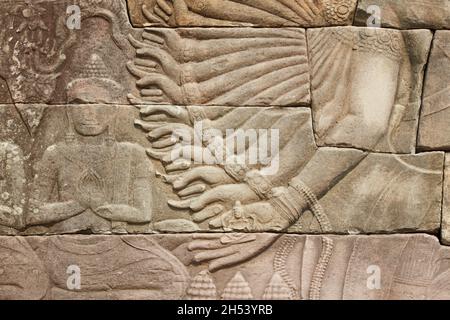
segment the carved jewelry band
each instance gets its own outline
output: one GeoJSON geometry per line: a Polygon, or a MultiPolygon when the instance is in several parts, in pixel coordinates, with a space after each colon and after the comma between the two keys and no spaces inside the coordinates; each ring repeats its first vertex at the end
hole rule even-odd
{"type": "Polygon", "coordinates": [[[332,230],[330,222],[323,209],[319,203],[317,198],[311,189],[302,182],[297,180],[295,183],[291,182],[290,185],[293,188],[304,198],[305,198],[308,204],[310,209],[318,221],[321,228],[322,232],[331,232],[332,230]]]}

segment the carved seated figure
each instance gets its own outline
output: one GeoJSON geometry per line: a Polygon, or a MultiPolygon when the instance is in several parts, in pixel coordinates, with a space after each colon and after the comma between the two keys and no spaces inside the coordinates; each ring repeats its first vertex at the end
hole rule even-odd
{"type": "MultiPolygon", "coordinates": [[[[143,148],[136,144],[116,141],[113,134],[114,119],[117,108],[113,106],[87,104],[67,107],[68,126],[65,140],[49,147],[36,167],[34,193],[31,206],[31,211],[27,218],[27,225],[49,225],[49,233],[73,232],[88,230],[98,233],[114,232],[125,233],[127,223],[145,227],[152,217],[151,166],[143,148]]],[[[78,101],[85,101],[86,95],[91,98],[95,83],[95,76],[88,79],[78,79],[69,84],[69,102],[78,101]]],[[[98,81],[97,101],[107,102],[111,100],[107,90],[103,90],[106,81],[98,81]]],[[[118,85],[114,83],[112,89],[118,85]]]]}
{"type": "Polygon", "coordinates": [[[24,202],[24,179],[23,158],[21,150],[18,146],[8,143],[0,143],[0,230],[3,230],[7,233],[14,233],[15,229],[20,229],[22,222],[22,206],[24,202]]]}

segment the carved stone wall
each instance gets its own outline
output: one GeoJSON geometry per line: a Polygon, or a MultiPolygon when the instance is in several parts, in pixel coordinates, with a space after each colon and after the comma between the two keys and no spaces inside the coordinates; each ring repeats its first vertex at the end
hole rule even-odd
{"type": "Polygon", "coordinates": [[[446,299],[450,298],[450,207],[450,116],[447,111],[450,104],[450,9],[448,1],[340,0],[2,0],[0,8],[0,299],[446,299]]]}

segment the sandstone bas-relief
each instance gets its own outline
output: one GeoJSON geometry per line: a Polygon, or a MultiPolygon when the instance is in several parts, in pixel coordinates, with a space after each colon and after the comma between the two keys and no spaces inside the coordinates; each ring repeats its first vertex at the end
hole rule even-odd
{"type": "Polygon", "coordinates": [[[423,102],[419,127],[418,140],[418,148],[421,150],[449,150],[450,146],[449,116],[450,98],[450,31],[436,31],[427,70],[424,87],[423,102]]]}
{"type": "MultiPolygon", "coordinates": [[[[6,1],[1,2],[0,58],[0,235],[0,255],[0,299],[399,299],[448,299],[449,285],[448,248],[439,245],[436,237],[425,235],[352,235],[358,233],[441,232],[442,243],[448,243],[449,159],[444,125],[447,99],[447,31],[436,31],[428,66],[427,59],[433,34],[428,30],[393,30],[350,27],[304,28],[352,24],[356,0],[257,1],[75,0],[82,10],[82,30],[69,31],[64,24],[66,1],[6,1]],[[383,272],[379,291],[368,288],[368,270],[375,267],[383,272]],[[75,266],[81,271],[81,287],[75,290],[68,285],[68,269],[75,266]],[[266,231],[280,231],[286,233],[339,233],[351,235],[299,235],[256,233],[266,231]],[[419,120],[423,72],[428,67],[421,116],[419,120]],[[153,28],[133,30],[127,17],[127,4],[134,24],[153,28]],[[157,232],[195,234],[120,235],[157,232]],[[242,145],[230,143],[241,136],[242,145]],[[50,235],[82,232],[78,235],[50,235]]],[[[445,3],[430,0],[419,3],[377,1],[383,9],[382,23],[390,26],[448,28],[445,3]]],[[[359,8],[357,22],[366,23],[359,8]]]]}
{"type": "Polygon", "coordinates": [[[396,0],[359,0],[355,17],[355,25],[366,26],[368,20],[370,16],[368,8],[371,6],[379,6],[381,15],[381,26],[386,28],[407,29],[417,29],[421,28],[428,29],[450,29],[450,3],[446,0],[424,0],[418,1],[396,0]]]}
{"type": "Polygon", "coordinates": [[[415,153],[419,110],[421,101],[423,75],[433,33],[427,30],[413,31],[403,31],[369,28],[347,27],[334,27],[332,28],[309,29],[307,33],[311,70],[312,107],[316,140],[320,146],[341,146],[388,153],[415,153]]]}
{"type": "Polygon", "coordinates": [[[23,220],[24,206],[26,202],[25,184],[26,184],[24,168],[24,162],[22,150],[16,145],[9,143],[0,143],[0,233],[3,234],[14,233],[14,228],[21,228],[23,225],[23,220]]]}
{"type": "Polygon", "coordinates": [[[137,39],[130,36],[130,41],[136,49],[136,58],[127,64],[128,69],[136,78],[136,85],[139,90],[139,96],[128,95],[133,104],[151,104],[257,106],[289,106],[306,105],[310,104],[309,79],[309,69],[305,30],[297,28],[272,29],[258,28],[194,28],[166,29],[151,28],[143,31],[137,39]]]}
{"type": "Polygon", "coordinates": [[[90,230],[95,233],[110,232],[127,233],[127,223],[142,224],[150,222],[152,217],[152,191],[151,164],[147,159],[143,148],[136,144],[115,141],[114,133],[114,119],[116,111],[113,106],[105,108],[97,105],[69,106],[66,113],[69,123],[65,140],[47,148],[41,160],[36,163],[34,182],[27,220],[27,225],[52,225],[47,232],[54,233],[72,232],[90,230]]]}
{"type": "MultiPolygon", "coordinates": [[[[33,130],[31,139],[22,140],[23,130],[16,135],[8,131],[8,136],[22,149],[25,156],[26,189],[21,220],[10,232],[21,232],[25,234],[47,234],[80,232],[107,233],[188,232],[202,230],[268,231],[353,233],[409,231],[435,232],[439,228],[443,159],[443,153],[437,152],[413,155],[375,154],[347,148],[315,147],[310,108],[202,107],[165,106],[161,105],[120,106],[85,104],[60,106],[34,106],[40,116],[28,119],[38,123],[33,130]],[[256,143],[266,143],[268,149],[263,153],[255,148],[256,143]],[[231,144],[232,140],[243,133],[243,144],[231,144]],[[209,135],[212,129],[216,129],[215,141],[216,145],[209,135]],[[205,125],[199,133],[198,123],[205,125]],[[195,135],[202,140],[196,144],[195,135]]],[[[11,116],[17,110],[10,104],[1,110],[10,110],[1,123],[23,124],[20,118],[11,116]]],[[[14,178],[9,171],[6,180],[14,178]]]]}
{"type": "Polygon", "coordinates": [[[173,1],[159,0],[129,0],[128,4],[131,21],[135,27],[152,26],[169,26],[173,27],[194,26],[204,27],[225,26],[240,26],[283,27],[290,26],[311,27],[333,25],[351,25],[357,1],[353,0],[322,0],[318,1],[308,0],[297,1],[277,0],[248,1],[244,0],[225,1],[209,0],[177,0],[173,1]]]}
{"type": "Polygon", "coordinates": [[[426,235],[358,236],[305,236],[266,234],[216,234],[141,236],[98,236],[0,237],[0,255],[7,258],[0,263],[0,299],[20,298],[27,299],[181,299],[286,299],[447,299],[450,277],[448,260],[449,248],[440,246],[435,237],[426,235]],[[383,272],[380,290],[371,290],[367,285],[367,271],[370,266],[378,266],[383,272]],[[70,290],[67,286],[67,268],[74,264],[79,266],[82,279],[81,288],[70,290]]]}
{"type": "Polygon", "coordinates": [[[141,119],[137,123],[148,135],[152,146],[146,151],[152,159],[163,164],[163,180],[173,187],[173,191],[180,199],[176,201],[169,200],[168,204],[173,208],[189,210],[194,221],[214,229],[250,231],[284,230],[290,227],[297,232],[392,232],[400,230],[435,230],[439,228],[443,159],[443,152],[414,155],[373,154],[353,149],[323,147],[317,148],[312,137],[311,117],[309,109],[230,109],[215,119],[207,118],[213,117],[210,109],[198,107],[185,108],[176,106],[165,107],[157,106],[140,106],[141,119]],[[249,165],[248,157],[252,152],[252,142],[239,153],[233,144],[227,144],[236,137],[225,136],[225,129],[263,128],[257,123],[265,123],[264,128],[280,130],[279,152],[270,155],[266,162],[249,165]],[[193,138],[186,139],[176,131],[193,135],[199,120],[204,126],[201,144],[195,144],[193,138]],[[209,160],[199,164],[195,162],[196,153],[209,160]],[[421,196],[418,185],[434,192],[421,196]],[[230,154],[234,157],[223,162],[223,154],[230,154]],[[219,130],[209,137],[212,129],[219,130]],[[161,124],[161,117],[169,118],[161,124]],[[240,158],[248,161],[236,162],[240,158]],[[403,190],[393,193],[389,190],[403,190]],[[276,170],[271,172],[275,164],[276,170]]]}
{"type": "Polygon", "coordinates": [[[80,30],[69,30],[65,24],[65,12],[67,5],[65,1],[46,1],[34,4],[27,2],[12,3],[8,1],[1,4],[4,8],[1,23],[8,26],[0,39],[4,53],[0,68],[1,88],[0,98],[2,103],[48,103],[52,104],[71,103],[96,103],[95,92],[89,92],[88,87],[99,78],[106,79],[100,89],[97,82],[96,88],[109,93],[108,99],[102,102],[128,104],[127,95],[136,96],[143,102],[185,104],[246,105],[306,105],[310,103],[308,63],[305,32],[301,29],[209,29],[165,30],[157,29],[145,31],[134,29],[129,25],[124,1],[111,0],[92,3],[86,0],[79,0],[74,3],[83,11],[80,30]],[[78,101],[71,101],[70,92],[74,82],[86,88],[86,95],[78,101]]]}
{"type": "Polygon", "coordinates": [[[47,1],[25,1],[5,0],[0,3],[0,24],[5,27],[0,34],[0,45],[2,52],[0,63],[1,103],[48,103],[55,104],[68,102],[67,91],[69,83],[76,79],[87,88],[90,83],[90,78],[98,76],[105,69],[118,86],[113,86],[109,83],[104,83],[103,91],[108,91],[111,97],[104,103],[127,103],[126,94],[132,92],[134,85],[134,79],[123,66],[133,57],[134,51],[127,39],[128,34],[133,32],[128,20],[125,2],[120,0],[91,1],[87,0],[76,0],[69,5],[78,5],[82,13],[81,29],[70,30],[66,25],[68,2],[63,0],[47,1]],[[85,65],[94,55],[100,57],[103,63],[86,73],[85,65]]]}

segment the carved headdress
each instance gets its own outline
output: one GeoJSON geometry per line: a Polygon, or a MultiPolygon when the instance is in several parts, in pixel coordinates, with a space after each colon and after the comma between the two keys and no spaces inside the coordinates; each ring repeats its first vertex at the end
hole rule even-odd
{"type": "MultiPolygon", "coordinates": [[[[113,104],[118,102],[123,95],[123,87],[118,83],[111,79],[109,72],[102,59],[96,54],[92,54],[87,64],[79,70],[78,78],[69,83],[67,87],[67,101],[70,103],[93,104],[113,104]]],[[[106,141],[109,145],[114,142],[115,120],[115,116],[116,106],[109,106],[109,111],[113,110],[114,115],[111,119],[111,123],[108,125],[106,141]]],[[[70,143],[74,142],[75,138],[73,123],[70,112],[66,113],[69,124],[66,134],[66,143],[70,143]]]]}
{"type": "Polygon", "coordinates": [[[67,101],[70,103],[82,102],[83,103],[103,103],[110,104],[117,103],[123,96],[124,90],[122,86],[112,79],[102,59],[96,54],[92,54],[87,64],[80,69],[78,78],[70,82],[67,87],[67,101]]]}

